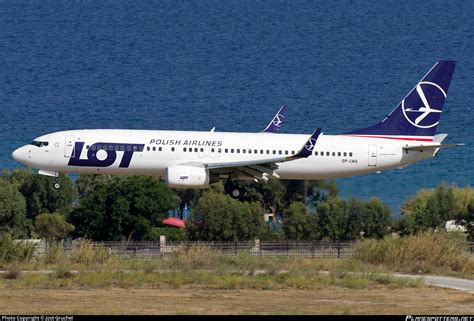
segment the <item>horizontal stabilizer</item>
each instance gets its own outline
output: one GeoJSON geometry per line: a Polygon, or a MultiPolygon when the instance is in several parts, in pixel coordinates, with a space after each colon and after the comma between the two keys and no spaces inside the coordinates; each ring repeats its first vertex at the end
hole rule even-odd
{"type": "Polygon", "coordinates": [[[438,144],[434,145],[428,145],[422,146],[424,145],[416,146],[403,147],[404,150],[409,151],[421,151],[431,149],[447,148],[458,147],[464,146],[466,144],[438,144]]]}

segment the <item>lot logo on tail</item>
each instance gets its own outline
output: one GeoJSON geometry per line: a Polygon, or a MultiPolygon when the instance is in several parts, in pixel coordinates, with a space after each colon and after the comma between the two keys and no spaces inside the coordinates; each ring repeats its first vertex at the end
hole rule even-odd
{"type": "Polygon", "coordinates": [[[441,109],[447,96],[446,92],[442,88],[442,87],[435,83],[426,81],[422,81],[416,85],[415,89],[402,101],[402,110],[405,117],[409,123],[418,128],[430,128],[438,125],[441,109]]]}

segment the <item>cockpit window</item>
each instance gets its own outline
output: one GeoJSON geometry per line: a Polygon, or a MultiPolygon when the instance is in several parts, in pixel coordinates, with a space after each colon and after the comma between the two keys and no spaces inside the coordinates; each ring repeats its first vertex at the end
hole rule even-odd
{"type": "Polygon", "coordinates": [[[49,143],[44,141],[34,141],[29,144],[39,147],[43,147],[48,146],[49,143]]]}

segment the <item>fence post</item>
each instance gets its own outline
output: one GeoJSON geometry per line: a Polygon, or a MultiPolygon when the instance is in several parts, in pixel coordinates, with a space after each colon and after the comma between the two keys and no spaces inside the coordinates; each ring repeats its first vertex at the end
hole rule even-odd
{"type": "Polygon", "coordinates": [[[336,247],[337,249],[337,258],[340,258],[341,246],[341,241],[338,240],[337,243],[336,247]]]}
{"type": "Polygon", "coordinates": [[[311,257],[314,258],[315,256],[315,241],[313,240],[311,244],[311,257]]]}
{"type": "Polygon", "coordinates": [[[289,242],[290,241],[286,240],[286,248],[287,256],[289,256],[289,242]]]}
{"type": "Polygon", "coordinates": [[[234,256],[238,255],[237,254],[237,241],[234,241],[234,256]]]}
{"type": "Polygon", "coordinates": [[[160,257],[163,258],[166,245],[166,236],[164,235],[160,235],[160,257]]]}

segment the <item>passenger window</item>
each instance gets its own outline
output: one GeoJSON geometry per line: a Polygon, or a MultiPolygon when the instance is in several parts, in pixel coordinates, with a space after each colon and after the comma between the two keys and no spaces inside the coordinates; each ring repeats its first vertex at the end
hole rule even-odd
{"type": "Polygon", "coordinates": [[[119,145],[115,145],[115,151],[119,151],[120,147],[119,145]]]}
{"type": "Polygon", "coordinates": [[[193,152],[193,149],[191,148],[189,148],[189,152],[193,152]]]}
{"type": "Polygon", "coordinates": [[[162,147],[159,147],[158,151],[162,151],[162,147]]]}
{"type": "Polygon", "coordinates": [[[332,152],[332,156],[335,156],[337,154],[334,152],[332,152]]]}
{"type": "Polygon", "coordinates": [[[276,150],[273,150],[273,154],[276,154],[276,150]]]}
{"type": "Polygon", "coordinates": [[[200,148],[200,152],[204,152],[204,149],[202,148],[200,148]]]}
{"type": "Polygon", "coordinates": [[[92,148],[90,149],[95,151],[96,149],[96,147],[97,146],[93,145],[90,147],[92,148]]]}
{"type": "Polygon", "coordinates": [[[292,153],[293,156],[295,153],[295,151],[290,152],[292,153]]]}
{"type": "MultiPolygon", "coordinates": [[[[152,147],[152,150],[155,151],[156,151],[156,147],[152,147]]],[[[128,148],[129,148],[129,147],[128,146],[128,148]]]]}
{"type": "Polygon", "coordinates": [[[187,150],[187,148],[185,146],[183,149],[183,152],[186,152],[187,150]]]}
{"type": "Polygon", "coordinates": [[[240,153],[240,149],[237,149],[237,153],[240,153]]]}
{"type": "Polygon", "coordinates": [[[109,145],[109,146],[108,150],[113,151],[113,145],[109,145]]]}
{"type": "Polygon", "coordinates": [[[148,145],[147,150],[148,151],[150,151],[150,147],[148,145]]]}
{"type": "Polygon", "coordinates": [[[230,152],[233,153],[234,153],[234,149],[230,149],[230,152]]]}
{"type": "Polygon", "coordinates": [[[330,152],[326,152],[326,156],[330,156],[330,152]]]}
{"type": "Polygon", "coordinates": [[[124,145],[120,145],[120,149],[121,151],[125,151],[125,146],[124,145]]]}
{"type": "Polygon", "coordinates": [[[197,152],[198,152],[198,148],[194,148],[194,151],[197,152]]]}
{"type": "Polygon", "coordinates": [[[255,149],[254,152],[254,154],[258,154],[258,150],[255,149]]]}
{"type": "Polygon", "coordinates": [[[341,152],[338,152],[338,156],[341,156],[341,152]]]}
{"type": "Polygon", "coordinates": [[[88,145],[86,145],[86,149],[88,150],[90,146],[88,145]]]}
{"type": "Polygon", "coordinates": [[[221,153],[222,151],[222,149],[220,148],[218,148],[218,153],[221,153]]]}
{"type": "Polygon", "coordinates": [[[266,150],[266,154],[270,154],[270,151],[268,150],[266,150]]]}
{"type": "Polygon", "coordinates": [[[288,150],[285,150],[285,155],[288,155],[288,150]]]}
{"type": "Polygon", "coordinates": [[[315,154],[313,155],[318,156],[318,151],[315,151],[315,154]]]}
{"type": "MultiPolygon", "coordinates": [[[[127,151],[131,151],[131,146],[127,146],[127,151]]],[[[155,150],[155,147],[152,149],[155,150]]]]}
{"type": "Polygon", "coordinates": [[[243,148],[242,153],[246,153],[246,150],[244,149],[243,148]]]}
{"type": "Polygon", "coordinates": [[[133,150],[136,151],[137,151],[138,147],[137,149],[137,146],[133,146],[133,150]]]}
{"type": "Polygon", "coordinates": [[[264,151],[262,150],[260,150],[260,154],[264,154],[264,151]]]}
{"type": "Polygon", "coordinates": [[[343,155],[345,158],[347,156],[347,152],[344,152],[343,155]]]}
{"type": "Polygon", "coordinates": [[[171,151],[174,152],[175,150],[175,148],[173,147],[171,147],[171,151]]]}
{"type": "Polygon", "coordinates": [[[226,153],[228,153],[228,149],[226,147],[225,152],[226,153]]]}
{"type": "Polygon", "coordinates": [[[211,148],[211,152],[214,153],[215,151],[215,149],[213,148],[211,148]]]}
{"type": "Polygon", "coordinates": [[[349,152],[349,157],[352,157],[353,155],[353,153],[351,152],[349,152]]]}

